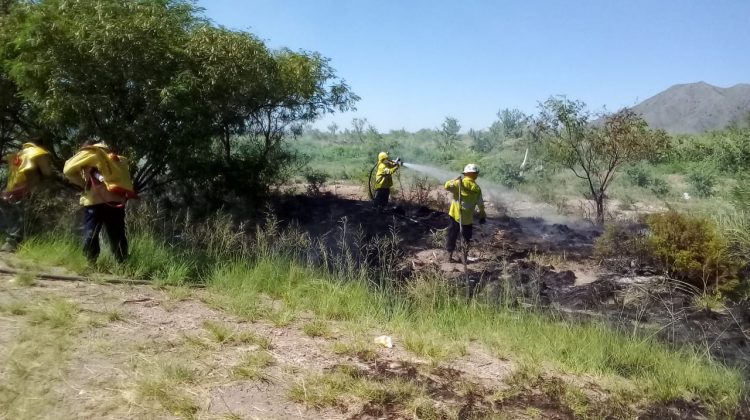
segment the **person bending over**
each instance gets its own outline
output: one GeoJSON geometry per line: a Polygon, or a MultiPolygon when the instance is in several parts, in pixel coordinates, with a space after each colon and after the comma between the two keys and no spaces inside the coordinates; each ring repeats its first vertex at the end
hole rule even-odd
{"type": "Polygon", "coordinates": [[[84,209],[83,226],[83,250],[90,263],[95,263],[100,252],[99,236],[102,229],[106,230],[114,257],[119,262],[123,262],[128,257],[128,244],[125,225],[125,206],[128,199],[136,197],[129,171],[127,159],[112,151],[105,143],[87,140],[76,154],[65,163],[63,173],[72,183],[82,188],[80,202],[84,209]]]}

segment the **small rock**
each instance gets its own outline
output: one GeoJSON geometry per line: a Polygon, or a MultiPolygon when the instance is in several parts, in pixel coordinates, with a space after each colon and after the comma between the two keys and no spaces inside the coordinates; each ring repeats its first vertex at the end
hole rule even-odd
{"type": "Polygon", "coordinates": [[[375,343],[387,348],[392,348],[393,346],[393,341],[391,337],[386,335],[381,336],[377,337],[374,340],[375,343]]]}

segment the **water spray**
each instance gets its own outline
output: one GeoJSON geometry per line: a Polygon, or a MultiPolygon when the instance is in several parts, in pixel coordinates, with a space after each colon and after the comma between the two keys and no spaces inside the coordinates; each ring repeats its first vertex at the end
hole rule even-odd
{"type": "MultiPolygon", "coordinates": [[[[575,224],[580,221],[567,216],[561,215],[554,206],[536,200],[527,195],[500,185],[490,182],[485,179],[480,181],[485,201],[501,204],[515,216],[520,217],[528,217],[541,218],[550,223],[563,224],[575,224]]],[[[431,166],[409,162],[407,164],[410,170],[420,173],[434,179],[441,180],[451,179],[455,178],[455,172],[449,171],[431,166]]]]}

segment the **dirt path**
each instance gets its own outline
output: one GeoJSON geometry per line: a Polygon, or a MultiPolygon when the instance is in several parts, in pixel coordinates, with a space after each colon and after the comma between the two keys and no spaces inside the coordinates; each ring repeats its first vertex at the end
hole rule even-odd
{"type": "Polygon", "coordinates": [[[308,320],[299,318],[289,325],[278,327],[267,321],[248,322],[215,309],[208,304],[212,298],[209,292],[182,289],[160,290],[147,286],[104,285],[86,282],[57,282],[0,276],[0,346],[3,355],[0,367],[0,418],[71,418],[370,418],[406,416],[405,411],[433,410],[442,417],[460,417],[460,412],[493,412],[489,396],[508,388],[505,382],[512,372],[512,363],[492,357],[472,345],[468,355],[447,366],[433,365],[410,355],[397,344],[393,349],[379,348],[370,343],[354,346],[347,332],[334,328],[330,338],[307,336],[301,329],[308,320]],[[399,386],[414,394],[403,401],[394,400],[388,389],[399,386]],[[42,347],[57,339],[64,343],[54,348],[42,347]],[[337,389],[336,379],[352,389],[337,389]],[[23,366],[28,372],[18,372],[16,366],[23,366]],[[341,379],[342,370],[351,376],[341,379]]]}

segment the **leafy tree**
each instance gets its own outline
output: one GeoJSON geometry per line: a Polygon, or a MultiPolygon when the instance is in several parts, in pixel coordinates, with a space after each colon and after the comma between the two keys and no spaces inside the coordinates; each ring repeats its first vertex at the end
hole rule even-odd
{"type": "Polygon", "coordinates": [[[333,122],[327,126],[327,130],[328,130],[331,136],[335,136],[337,134],[339,126],[334,122],[333,122]]]}
{"type": "Polygon", "coordinates": [[[360,143],[364,143],[365,139],[365,128],[368,122],[366,118],[362,119],[363,118],[353,118],[351,125],[352,125],[352,131],[355,136],[360,143]]]}
{"type": "Polygon", "coordinates": [[[470,129],[468,134],[472,141],[471,149],[475,151],[481,153],[485,153],[490,152],[493,148],[493,144],[491,134],[485,131],[470,129]]]}
{"type": "Polygon", "coordinates": [[[443,152],[447,153],[451,151],[455,148],[455,145],[459,138],[459,132],[461,127],[457,119],[450,116],[446,117],[439,130],[440,140],[440,146],[443,152]]]}
{"type": "Polygon", "coordinates": [[[136,166],[135,181],[141,191],[176,182],[186,192],[202,191],[218,200],[229,195],[261,195],[293,164],[295,157],[284,144],[285,137],[299,133],[299,128],[326,113],[351,109],[358,99],[329,65],[329,61],[315,52],[273,51],[252,34],[213,26],[201,16],[192,2],[186,0],[96,1],[39,0],[18,2],[6,15],[0,14],[0,85],[0,136],[16,138],[41,130],[57,155],[67,157],[83,138],[99,137],[130,157],[136,166]]]}
{"type": "Polygon", "coordinates": [[[500,110],[497,114],[498,120],[493,123],[490,128],[490,132],[494,135],[496,139],[502,140],[512,138],[517,138],[522,137],[528,118],[524,113],[517,109],[510,109],[506,108],[500,110]]]}
{"type": "Polygon", "coordinates": [[[569,169],[579,178],[585,181],[588,192],[596,205],[597,223],[603,223],[606,192],[617,172],[624,164],[636,162],[664,153],[669,147],[669,138],[663,130],[650,130],[647,124],[640,116],[630,109],[626,108],[614,113],[606,115],[597,123],[590,122],[590,116],[583,102],[569,100],[563,97],[552,97],[541,105],[541,112],[537,123],[545,134],[546,144],[550,159],[569,169]]]}

